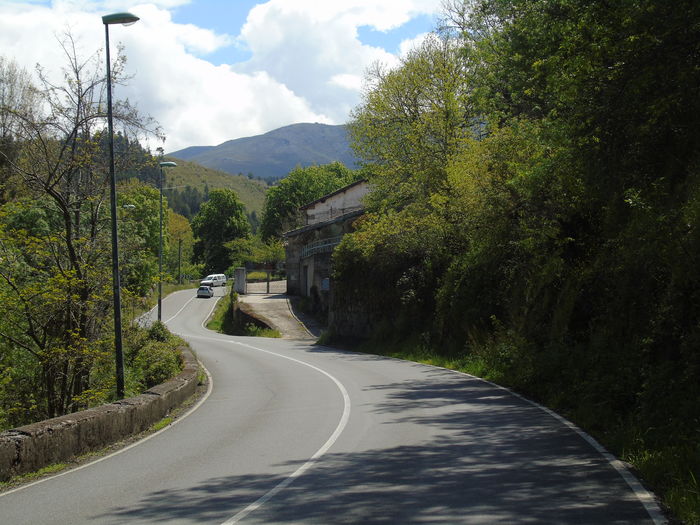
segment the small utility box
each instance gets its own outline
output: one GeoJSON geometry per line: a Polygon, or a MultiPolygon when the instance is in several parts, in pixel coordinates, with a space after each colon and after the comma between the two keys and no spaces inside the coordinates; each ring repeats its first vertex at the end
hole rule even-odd
{"type": "Polygon", "coordinates": [[[239,267],[234,270],[234,291],[239,294],[247,294],[247,285],[246,281],[247,277],[247,272],[245,267],[239,267]]]}

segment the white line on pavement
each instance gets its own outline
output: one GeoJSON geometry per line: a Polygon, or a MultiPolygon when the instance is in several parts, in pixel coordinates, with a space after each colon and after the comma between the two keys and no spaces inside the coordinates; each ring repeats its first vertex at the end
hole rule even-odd
{"type": "Polygon", "coordinates": [[[318,459],[323,456],[338,439],[345,428],[349,419],[351,408],[351,403],[349,395],[345,387],[339,380],[329,373],[313,365],[297,359],[239,342],[231,341],[232,343],[292,361],[311,368],[324,375],[333,381],[341,393],[344,401],[344,408],[339,422],[335,430],[325,443],[312,455],[310,459],[285,479],[278,484],[257,500],[249,505],[232,517],[225,521],[222,525],[231,525],[239,522],[251,513],[262,506],[268,501],[311,468],[318,459]]]}

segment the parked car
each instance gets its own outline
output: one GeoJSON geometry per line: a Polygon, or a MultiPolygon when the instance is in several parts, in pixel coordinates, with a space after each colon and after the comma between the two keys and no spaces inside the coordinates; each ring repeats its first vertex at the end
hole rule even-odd
{"type": "Polygon", "coordinates": [[[213,287],[218,286],[226,286],[227,279],[224,274],[211,274],[204,278],[200,283],[200,285],[213,287]]]}
{"type": "Polygon", "coordinates": [[[214,294],[213,288],[209,286],[200,286],[197,291],[197,297],[204,297],[209,298],[213,296],[214,294]]]}

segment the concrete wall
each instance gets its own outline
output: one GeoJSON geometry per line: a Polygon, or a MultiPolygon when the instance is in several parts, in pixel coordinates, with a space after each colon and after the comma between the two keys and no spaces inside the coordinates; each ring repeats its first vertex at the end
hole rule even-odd
{"type": "Polygon", "coordinates": [[[363,208],[362,200],[369,192],[369,185],[364,181],[358,184],[351,185],[336,192],[320,199],[304,207],[307,225],[311,225],[321,223],[343,215],[363,208]]]}
{"type": "Polygon", "coordinates": [[[234,291],[237,293],[246,295],[247,291],[247,273],[245,267],[235,268],[234,275],[234,291]]]}
{"type": "Polygon", "coordinates": [[[28,425],[0,433],[0,481],[5,481],[16,475],[34,471],[49,465],[66,461],[75,456],[99,449],[129,436],[147,429],[167,415],[171,409],[179,405],[194,393],[197,387],[199,366],[194,356],[188,348],[183,349],[184,369],[178,376],[167,382],[152,388],[141,395],[98,407],[28,425]]]}

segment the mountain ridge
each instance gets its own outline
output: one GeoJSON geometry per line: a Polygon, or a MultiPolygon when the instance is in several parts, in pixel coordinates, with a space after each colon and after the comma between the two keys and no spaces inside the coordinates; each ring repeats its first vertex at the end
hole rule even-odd
{"type": "Polygon", "coordinates": [[[303,167],[318,164],[325,164],[338,161],[353,169],[358,161],[350,148],[346,125],[331,125],[315,123],[298,123],[275,129],[260,135],[229,140],[215,146],[191,146],[168,154],[168,156],[192,162],[231,174],[248,174],[268,180],[282,178],[297,166],[303,167]]]}

